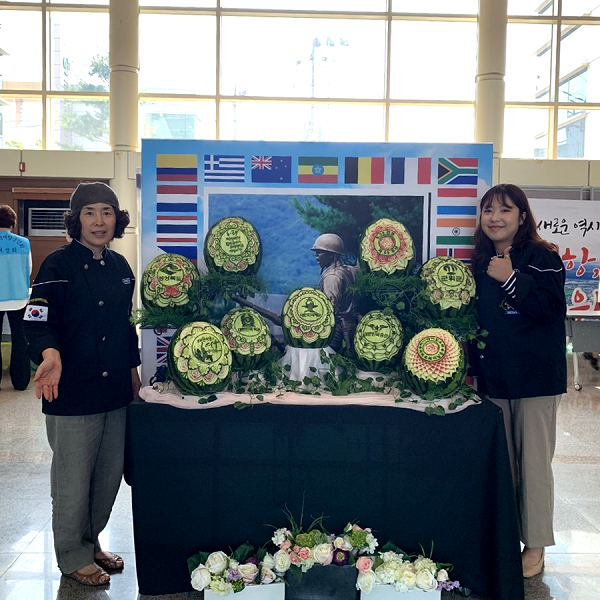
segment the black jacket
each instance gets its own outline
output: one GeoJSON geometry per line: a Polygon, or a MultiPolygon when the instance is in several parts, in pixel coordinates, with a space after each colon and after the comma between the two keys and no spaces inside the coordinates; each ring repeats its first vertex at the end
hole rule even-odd
{"type": "Polygon", "coordinates": [[[62,373],[58,389],[58,398],[51,403],[43,400],[43,413],[55,415],[84,415],[111,411],[127,405],[132,399],[131,368],[140,365],[137,334],[130,320],[135,279],[132,271],[124,257],[109,249],[104,249],[102,260],[94,260],[92,251],[74,239],[71,244],[54,251],[43,262],[33,285],[31,298],[25,314],[25,331],[29,344],[29,356],[37,365],[42,361],[41,352],[47,348],[56,348],[61,353],[62,373]]]}
{"type": "Polygon", "coordinates": [[[512,399],[539,396],[557,395],[566,392],[566,336],[565,329],[566,303],[564,287],[565,273],[560,255],[531,242],[510,252],[510,257],[516,273],[504,285],[485,274],[487,263],[483,266],[483,272],[476,272],[477,296],[476,302],[480,327],[489,332],[484,349],[477,351],[479,382],[479,389],[491,397],[512,399]]]}

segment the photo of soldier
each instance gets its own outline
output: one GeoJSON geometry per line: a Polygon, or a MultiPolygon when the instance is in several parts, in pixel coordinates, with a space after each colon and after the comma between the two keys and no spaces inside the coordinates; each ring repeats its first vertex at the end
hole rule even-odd
{"type": "Polygon", "coordinates": [[[355,304],[355,294],[348,289],[356,280],[358,267],[345,264],[342,259],[345,252],[343,240],[337,235],[332,233],[325,233],[317,237],[311,249],[315,254],[317,262],[321,268],[321,276],[318,289],[326,295],[333,305],[336,324],[333,338],[329,346],[338,353],[343,348],[351,349],[358,320],[355,304]]]}

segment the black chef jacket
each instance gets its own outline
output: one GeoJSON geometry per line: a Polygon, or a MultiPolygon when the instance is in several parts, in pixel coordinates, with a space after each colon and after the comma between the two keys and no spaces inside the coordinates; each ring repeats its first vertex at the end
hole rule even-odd
{"type": "Polygon", "coordinates": [[[38,365],[42,360],[42,351],[48,348],[55,348],[61,353],[62,373],[58,388],[58,397],[52,403],[43,399],[43,413],[55,415],[84,415],[111,411],[127,405],[133,398],[131,369],[140,365],[137,334],[130,320],[135,279],[132,270],[124,257],[114,251],[104,248],[101,260],[94,260],[92,251],[75,239],[70,244],[51,253],[43,262],[32,288],[32,295],[25,314],[25,331],[29,344],[29,356],[38,365]]]}

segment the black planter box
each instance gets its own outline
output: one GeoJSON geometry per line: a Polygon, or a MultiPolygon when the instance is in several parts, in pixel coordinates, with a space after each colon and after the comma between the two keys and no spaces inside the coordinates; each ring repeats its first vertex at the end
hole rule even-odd
{"type": "Polygon", "coordinates": [[[359,593],[356,587],[356,583],[358,572],[355,566],[315,565],[299,578],[295,574],[288,572],[285,577],[286,585],[286,600],[324,600],[328,599],[343,600],[359,600],[359,593]]]}

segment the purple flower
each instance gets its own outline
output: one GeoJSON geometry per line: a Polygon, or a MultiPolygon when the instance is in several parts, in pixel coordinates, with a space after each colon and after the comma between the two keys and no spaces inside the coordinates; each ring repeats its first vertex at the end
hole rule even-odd
{"type": "Polygon", "coordinates": [[[241,578],[242,577],[239,572],[238,572],[234,569],[229,568],[227,571],[227,579],[230,581],[235,581],[241,578]]]}
{"type": "Polygon", "coordinates": [[[245,561],[245,564],[253,564],[257,566],[259,565],[259,562],[257,557],[254,556],[249,558],[245,561]]]}
{"type": "Polygon", "coordinates": [[[349,552],[341,549],[334,549],[332,563],[338,566],[343,566],[347,564],[349,559],[349,552]]]}

